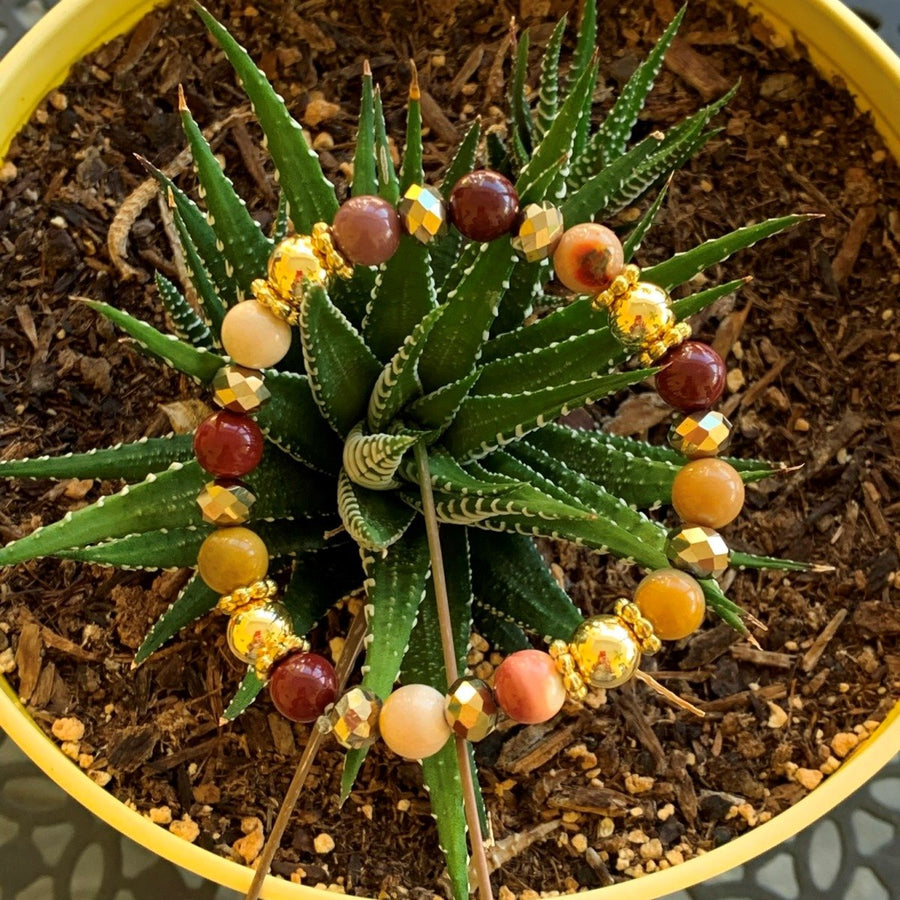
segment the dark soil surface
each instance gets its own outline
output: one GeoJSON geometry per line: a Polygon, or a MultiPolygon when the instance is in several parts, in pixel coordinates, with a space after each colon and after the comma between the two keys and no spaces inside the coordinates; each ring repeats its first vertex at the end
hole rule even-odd
{"type": "MultiPolygon", "coordinates": [[[[805,796],[897,700],[900,665],[897,571],[900,567],[900,390],[897,305],[900,190],[897,167],[844,91],[823,82],[809,65],[774,47],[766,29],[735,10],[696,0],[638,129],[665,128],[741,79],[739,94],[719,119],[724,129],[677,178],[639,262],[648,263],[755,219],[800,210],[825,216],[707,273],[713,282],[752,273],[755,281],[708,313],[696,330],[728,357],[729,377],[723,408],[737,422],[737,454],[802,464],[802,469],[749,490],[746,513],[727,533],[733,547],[833,564],[832,576],[729,573],[729,594],[767,626],[759,651],[716,624],[657,658],[657,677],[707,710],[703,722],[675,711],[638,686],[565,711],[547,726],[504,729],[479,746],[481,777],[504,862],[495,882],[513,893],[592,887],[662,868],[722,844],[805,796]]],[[[134,152],[164,166],[184,149],[175,103],[179,81],[204,129],[229,120],[213,140],[258,219],[270,223],[276,203],[270,169],[229,68],[194,16],[177,5],[96,53],[43,105],[12,149],[0,189],[0,453],[5,458],[83,450],[182,427],[198,389],[146,359],[75,298],[106,300],[164,326],[150,275],[155,267],[177,278],[155,197],[134,215],[127,260],[134,276],[124,280],[106,247],[114,213],[145,179],[134,152]]],[[[91,774],[123,800],[200,845],[250,861],[268,830],[308,732],[287,725],[263,698],[236,723],[220,730],[218,720],[242,673],[225,646],[221,618],[199,622],[133,674],[129,661],[146,628],[175,596],[186,573],[140,574],[44,560],[0,573],[0,662],[35,716],[91,774]]],[[[481,112],[487,124],[501,123],[509,16],[530,27],[536,53],[566,5],[550,0],[478,5],[468,2],[330,4],[215,0],[210,6],[246,44],[310,130],[330,175],[344,192],[362,63],[367,56],[385,96],[391,133],[402,135],[409,57],[415,58],[426,93],[427,168],[437,179],[459,126],[481,112]]],[[[336,806],[342,751],[322,751],[274,867],[279,874],[372,896],[445,893],[442,864],[418,768],[376,748],[368,757],[358,789],[342,811],[336,806]]],[[[674,0],[601,1],[600,47],[603,61],[598,116],[675,12],[674,0]]],[[[117,486],[71,481],[2,486],[0,540],[12,540],[117,486]]],[[[567,549],[560,560],[570,593],[591,613],[634,586],[634,570],[567,549]]],[[[663,441],[668,413],[647,388],[579,420],[663,441]]],[[[486,675],[498,659],[483,649],[473,651],[472,666],[486,675]]],[[[321,648],[340,629],[336,620],[313,636],[321,648]]]]}

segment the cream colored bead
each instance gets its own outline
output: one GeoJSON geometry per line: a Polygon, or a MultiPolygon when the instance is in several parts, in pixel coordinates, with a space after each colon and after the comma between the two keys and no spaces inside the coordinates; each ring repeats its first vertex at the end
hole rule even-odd
{"type": "Polygon", "coordinates": [[[393,752],[407,759],[424,759],[440,751],[452,733],[444,717],[445,696],[429,685],[411,684],[398,688],[385,700],[379,719],[379,727],[382,738],[393,752]]]}
{"type": "Polygon", "coordinates": [[[226,353],[239,365],[256,369],[271,367],[280,361],[290,349],[292,333],[291,327],[286,321],[275,316],[256,300],[247,300],[236,305],[228,311],[222,323],[221,338],[226,353]]]}

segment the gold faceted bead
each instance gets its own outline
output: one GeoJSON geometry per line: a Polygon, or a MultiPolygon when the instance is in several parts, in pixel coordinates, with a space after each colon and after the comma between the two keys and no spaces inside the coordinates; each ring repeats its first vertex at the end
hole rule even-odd
{"type": "Polygon", "coordinates": [[[448,229],[446,205],[439,191],[432,187],[414,184],[408,188],[399,204],[398,210],[404,227],[408,233],[421,242],[426,244],[436,238],[444,235],[448,229]]]}
{"type": "Polygon", "coordinates": [[[234,412],[248,414],[259,410],[270,398],[271,394],[265,386],[263,374],[257,370],[235,365],[228,365],[219,369],[213,379],[212,384],[214,402],[219,406],[234,412]]]}
{"type": "Polygon", "coordinates": [[[359,749],[367,747],[374,743],[379,737],[378,723],[383,703],[373,691],[357,686],[350,689],[339,698],[327,713],[318,720],[317,727],[324,732],[331,732],[338,743],[347,749],[359,749]]]}
{"type": "Polygon", "coordinates": [[[637,350],[663,339],[665,335],[675,324],[675,315],[670,306],[670,295],[662,288],[654,284],[642,281],[631,287],[628,292],[615,298],[610,307],[609,327],[614,337],[628,349],[637,350]]]}
{"type": "Polygon", "coordinates": [[[304,280],[324,285],[327,280],[327,273],[317,253],[313,238],[307,235],[293,235],[281,241],[274,249],[268,261],[268,281],[274,291],[283,297],[298,300],[302,299],[304,280]]]}
{"type": "Polygon", "coordinates": [[[625,622],[615,615],[602,614],[587,619],[578,626],[570,642],[569,650],[584,678],[595,688],[612,688],[622,685],[632,677],[641,660],[641,651],[637,638],[625,622]]]}
{"type": "Polygon", "coordinates": [[[250,517],[250,511],[257,499],[254,493],[243,483],[232,481],[216,481],[207,483],[196,499],[205,521],[218,526],[231,526],[244,524],[250,517]]]}
{"type": "Polygon", "coordinates": [[[728,567],[730,551],[721,535],[713,529],[705,526],[688,524],[671,531],[665,545],[666,554],[672,565],[699,578],[721,575],[728,567]]]}
{"type": "Polygon", "coordinates": [[[247,664],[255,664],[262,655],[273,661],[294,647],[294,635],[292,621],[287,608],[279,602],[265,601],[241,609],[229,617],[226,635],[229,648],[236,657],[247,664]]]}
{"type": "Polygon", "coordinates": [[[522,212],[521,224],[517,235],[511,242],[514,249],[525,257],[526,261],[533,262],[545,259],[552,255],[565,230],[562,212],[559,208],[545,201],[539,204],[535,203],[527,205],[522,212]]]}
{"type": "Polygon", "coordinates": [[[730,443],[732,428],[730,421],[720,412],[712,410],[690,414],[670,429],[668,439],[671,447],[689,459],[696,459],[713,457],[726,450],[730,443]]]}
{"type": "Polygon", "coordinates": [[[491,689],[487,683],[480,679],[463,677],[458,679],[451,685],[445,698],[444,715],[447,723],[455,734],[472,742],[481,741],[495,728],[498,710],[491,689]]]}

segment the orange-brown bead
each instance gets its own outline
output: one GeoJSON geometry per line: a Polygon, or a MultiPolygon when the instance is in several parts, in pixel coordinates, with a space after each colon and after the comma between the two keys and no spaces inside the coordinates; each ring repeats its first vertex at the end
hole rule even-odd
{"type": "Polygon", "coordinates": [[[269,557],[266,545],[259,536],[249,529],[239,526],[215,531],[205,539],[198,552],[197,567],[202,580],[212,589],[224,595],[263,579],[268,571],[269,557]]]}
{"type": "Polygon", "coordinates": [[[701,587],[697,581],[687,573],[671,568],[663,568],[650,573],[640,582],[635,590],[633,601],[645,618],[650,621],[657,636],[663,640],[678,640],[691,634],[699,628],[704,619],[706,607],[705,598],[701,587]]]}
{"type": "Polygon", "coordinates": [[[594,223],[582,223],[565,230],[553,254],[553,263],[557,278],[571,291],[581,294],[597,294],[607,289],[615,277],[621,273],[624,265],[624,253],[622,245],[615,233],[605,226],[594,223]]]}
{"type": "Polygon", "coordinates": [[[672,489],[672,504],[678,514],[685,522],[702,525],[716,529],[724,526],[733,521],[740,512],[744,502],[745,492],[743,482],[739,473],[725,461],[715,458],[702,458],[687,463],[674,478],[672,489]]]}

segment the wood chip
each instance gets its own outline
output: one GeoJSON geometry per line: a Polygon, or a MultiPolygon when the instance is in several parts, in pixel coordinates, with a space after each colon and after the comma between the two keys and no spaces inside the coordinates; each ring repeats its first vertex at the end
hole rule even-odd
{"type": "Polygon", "coordinates": [[[801,662],[801,669],[809,674],[817,665],[826,648],[848,615],[848,609],[841,609],[834,616],[816,638],[811,646],[804,656],[801,662]]]}
{"type": "Polygon", "coordinates": [[[728,91],[732,86],[732,82],[725,78],[711,59],[697,51],[683,39],[675,37],[665,57],[665,64],[668,69],[681,77],[692,87],[699,92],[706,102],[719,97],[728,91]]]}
{"type": "Polygon", "coordinates": [[[444,113],[440,105],[428,91],[422,90],[420,98],[423,123],[430,128],[437,138],[454,146],[459,141],[459,132],[444,113]]]}
{"type": "Polygon", "coordinates": [[[580,781],[566,784],[549,795],[546,802],[549,807],[577,811],[601,816],[620,817],[626,816],[635,803],[634,798],[628,795],[612,789],[596,786],[580,781]]]}
{"type": "Polygon", "coordinates": [[[839,250],[832,263],[832,271],[835,282],[840,286],[844,286],[853,273],[861,250],[867,234],[877,217],[877,210],[875,206],[864,206],[859,209],[850,225],[839,250]]]}
{"type": "Polygon", "coordinates": [[[523,774],[528,773],[542,766],[572,742],[573,736],[581,727],[579,719],[561,727],[552,719],[550,723],[527,726],[504,744],[497,765],[500,770],[513,774],[523,774]]]}
{"type": "Polygon", "coordinates": [[[40,625],[30,622],[22,627],[16,652],[16,664],[19,675],[19,696],[23,702],[27,702],[31,697],[37,684],[42,664],[42,645],[40,625]]]}
{"type": "Polygon", "coordinates": [[[745,644],[737,644],[731,647],[731,655],[736,659],[766,667],[785,669],[791,669],[794,664],[794,657],[790,654],[772,651],[760,650],[745,644]]]}
{"type": "Polygon", "coordinates": [[[789,694],[787,688],[784,684],[771,684],[754,691],[749,690],[736,693],[723,698],[698,704],[703,710],[709,713],[725,712],[747,706],[753,697],[763,700],[774,700],[781,699],[789,694]]]}

